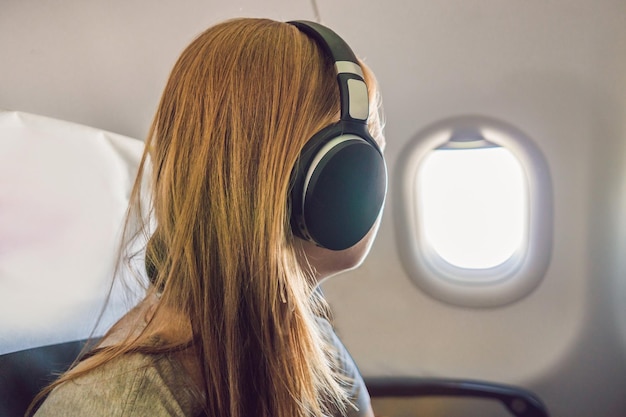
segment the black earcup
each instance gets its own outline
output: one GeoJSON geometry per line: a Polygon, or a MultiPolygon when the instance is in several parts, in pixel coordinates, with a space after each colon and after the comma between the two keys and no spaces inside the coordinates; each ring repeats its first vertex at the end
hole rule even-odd
{"type": "Polygon", "coordinates": [[[303,163],[296,178],[298,184],[292,191],[292,227],[295,234],[320,246],[333,250],[343,250],[355,245],[363,238],[375,223],[383,207],[387,186],[387,176],[385,162],[379,150],[357,135],[347,134],[332,138],[316,151],[308,155],[306,151],[303,163]]]}
{"type": "Polygon", "coordinates": [[[346,249],[356,244],[364,237],[374,224],[384,203],[386,187],[384,162],[379,152],[363,139],[352,139],[341,143],[324,156],[313,171],[304,195],[304,206],[303,215],[308,232],[312,239],[320,245],[329,249],[336,250],[346,249]]]}

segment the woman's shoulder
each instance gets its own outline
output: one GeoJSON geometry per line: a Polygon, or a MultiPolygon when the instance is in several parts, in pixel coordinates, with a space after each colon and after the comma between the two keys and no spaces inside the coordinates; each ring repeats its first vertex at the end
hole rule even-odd
{"type": "Polygon", "coordinates": [[[38,417],[57,416],[125,416],[189,416],[197,414],[198,404],[187,385],[187,379],[182,368],[167,355],[155,355],[139,353],[132,353],[123,355],[55,388],[34,415],[38,417]]]}
{"type": "Polygon", "coordinates": [[[347,349],[336,333],[331,323],[326,318],[318,317],[316,319],[322,335],[326,340],[330,349],[336,371],[339,373],[346,383],[350,403],[352,404],[348,406],[347,416],[354,417],[363,416],[370,408],[370,398],[363,379],[357,366],[347,349]]]}

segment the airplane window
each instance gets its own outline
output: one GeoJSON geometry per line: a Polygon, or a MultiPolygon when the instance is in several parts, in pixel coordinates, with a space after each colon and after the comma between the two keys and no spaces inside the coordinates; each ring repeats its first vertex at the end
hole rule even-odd
{"type": "Polygon", "coordinates": [[[461,268],[484,269],[501,265],[523,246],[527,224],[526,183],[521,165],[515,156],[508,149],[498,146],[484,147],[460,149],[441,148],[431,152],[424,158],[416,182],[418,203],[422,214],[418,227],[423,228],[425,241],[444,261],[461,268]]]}
{"type": "Polygon", "coordinates": [[[432,297],[451,304],[472,307],[493,307],[507,304],[530,294],[542,279],[550,261],[552,241],[552,187],[547,162],[534,142],[519,129],[495,119],[476,116],[463,116],[438,122],[420,132],[401,154],[398,164],[395,199],[395,216],[399,253],[406,270],[417,286],[432,297]]]}

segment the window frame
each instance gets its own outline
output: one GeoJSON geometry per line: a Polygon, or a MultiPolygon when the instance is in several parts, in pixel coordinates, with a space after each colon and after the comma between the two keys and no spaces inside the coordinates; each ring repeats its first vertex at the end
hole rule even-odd
{"type": "Polygon", "coordinates": [[[551,177],[546,159],[532,140],[520,130],[505,122],[486,116],[457,116],[434,123],[415,135],[402,152],[398,161],[396,175],[395,222],[399,253],[403,265],[414,283],[426,293],[436,299],[449,304],[466,307],[497,307],[512,303],[530,294],[541,282],[550,263],[553,237],[553,197],[551,177]],[[519,161],[525,175],[527,190],[528,219],[526,239],[514,255],[502,263],[490,268],[477,269],[461,268],[446,261],[426,242],[423,231],[419,228],[420,214],[416,185],[421,164],[428,153],[444,145],[453,137],[466,134],[480,137],[510,151],[519,161]]]}

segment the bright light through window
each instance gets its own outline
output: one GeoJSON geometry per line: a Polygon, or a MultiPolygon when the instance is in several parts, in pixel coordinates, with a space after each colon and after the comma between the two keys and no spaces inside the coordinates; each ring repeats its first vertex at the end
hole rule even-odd
{"type": "Polygon", "coordinates": [[[441,149],[431,151],[422,162],[417,183],[417,193],[422,215],[420,222],[427,242],[437,254],[449,263],[458,267],[472,269],[483,269],[498,266],[511,257],[520,248],[526,237],[528,212],[526,180],[521,165],[515,156],[505,148],[497,146],[484,148],[466,149],[441,149]]]}

